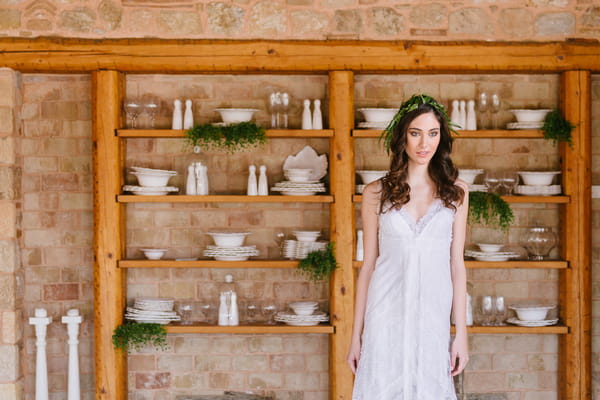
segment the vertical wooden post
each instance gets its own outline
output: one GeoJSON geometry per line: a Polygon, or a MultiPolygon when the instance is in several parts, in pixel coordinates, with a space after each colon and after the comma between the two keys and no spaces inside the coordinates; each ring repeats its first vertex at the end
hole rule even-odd
{"type": "Polygon", "coordinates": [[[346,356],[350,344],[354,305],[353,239],[354,235],[354,218],[355,212],[352,197],[354,190],[354,149],[353,140],[350,133],[353,126],[353,104],[354,90],[353,73],[349,71],[330,71],[329,76],[329,106],[330,126],[334,131],[334,135],[330,141],[330,164],[331,192],[335,198],[335,202],[331,207],[331,238],[336,244],[336,257],[340,268],[334,273],[330,301],[332,313],[332,322],[336,331],[331,337],[330,362],[330,398],[338,400],[343,399],[351,399],[353,375],[346,362],[346,356]]]}
{"type": "Polygon", "coordinates": [[[116,197],[122,184],[122,154],[119,141],[114,132],[119,126],[119,109],[121,102],[123,79],[118,71],[94,71],[92,75],[93,156],[94,176],[94,291],[95,376],[96,400],[121,400],[127,398],[127,376],[125,355],[115,350],[112,344],[112,334],[114,329],[121,324],[125,302],[125,275],[117,266],[117,261],[122,257],[123,249],[124,228],[122,215],[123,211],[122,206],[116,202],[116,197]]]}
{"type": "Polygon", "coordinates": [[[570,202],[561,210],[561,255],[570,262],[568,269],[561,272],[560,281],[560,300],[562,316],[569,327],[569,334],[559,336],[559,372],[558,387],[560,400],[591,399],[591,221],[591,130],[590,117],[591,77],[589,71],[566,71],[561,74],[561,109],[567,119],[577,127],[572,131],[574,145],[561,144],[561,157],[563,165],[562,181],[565,194],[570,196],[570,202]]]}

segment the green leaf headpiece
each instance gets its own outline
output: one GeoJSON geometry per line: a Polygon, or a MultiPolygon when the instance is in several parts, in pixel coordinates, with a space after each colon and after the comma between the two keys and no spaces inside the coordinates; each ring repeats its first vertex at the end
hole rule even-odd
{"type": "Polygon", "coordinates": [[[401,105],[398,111],[383,132],[379,140],[383,140],[386,151],[389,154],[391,150],[391,144],[395,128],[406,114],[415,110],[422,104],[427,104],[436,109],[439,113],[447,122],[450,131],[456,133],[454,128],[458,126],[451,122],[445,108],[432,97],[425,94],[415,94],[401,105]]]}

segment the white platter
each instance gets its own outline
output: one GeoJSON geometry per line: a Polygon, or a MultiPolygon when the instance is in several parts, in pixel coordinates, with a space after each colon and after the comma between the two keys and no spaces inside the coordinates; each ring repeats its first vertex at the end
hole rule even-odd
{"type": "Polygon", "coordinates": [[[514,130],[523,130],[534,129],[538,129],[542,128],[543,124],[543,122],[536,123],[534,122],[522,122],[524,123],[518,122],[512,122],[507,124],[507,129],[514,130]]]}
{"type": "Polygon", "coordinates": [[[545,196],[558,195],[562,193],[562,189],[561,185],[551,185],[547,186],[531,185],[518,185],[515,189],[515,193],[520,195],[537,196],[545,196]]]}
{"type": "Polygon", "coordinates": [[[554,325],[558,323],[559,319],[554,319],[535,321],[523,321],[513,317],[506,320],[506,322],[517,325],[521,326],[530,327],[534,327],[549,326],[554,325]]]}

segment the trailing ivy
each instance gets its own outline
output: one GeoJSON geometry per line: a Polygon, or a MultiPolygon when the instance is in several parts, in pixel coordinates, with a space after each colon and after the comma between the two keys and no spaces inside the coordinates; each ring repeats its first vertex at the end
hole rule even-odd
{"type": "Polygon", "coordinates": [[[242,122],[238,123],[224,125],[206,124],[196,125],[185,132],[188,143],[192,146],[198,146],[208,149],[224,150],[231,152],[241,151],[256,147],[261,144],[265,143],[266,139],[265,130],[254,122],[242,122]]]}
{"type": "Polygon", "coordinates": [[[498,194],[478,191],[469,192],[469,222],[473,224],[481,224],[494,227],[498,227],[504,231],[507,231],[510,225],[514,220],[514,215],[508,203],[501,198],[498,194]]]}
{"type": "Polygon", "coordinates": [[[329,277],[338,266],[335,256],[334,249],[334,243],[330,242],[324,250],[316,250],[308,253],[306,257],[299,262],[298,269],[310,279],[314,281],[318,281],[329,277]]]}
{"type": "Polygon", "coordinates": [[[142,349],[145,345],[149,344],[154,346],[157,349],[165,350],[167,348],[166,331],[162,325],[154,323],[133,323],[129,322],[119,326],[115,329],[112,338],[113,345],[117,348],[129,351],[142,349]]]}
{"type": "Polygon", "coordinates": [[[571,133],[575,126],[570,123],[567,119],[563,117],[559,111],[556,109],[546,115],[542,129],[543,130],[545,139],[552,140],[555,145],[559,142],[565,142],[572,146],[572,140],[571,133]]]}

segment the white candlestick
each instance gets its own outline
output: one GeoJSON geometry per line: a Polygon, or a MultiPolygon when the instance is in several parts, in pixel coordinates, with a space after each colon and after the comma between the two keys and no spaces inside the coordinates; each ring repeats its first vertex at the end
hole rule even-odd
{"type": "Polygon", "coordinates": [[[258,195],[265,196],[269,194],[268,191],[268,181],[266,173],[266,169],[267,170],[265,165],[261,165],[259,168],[260,174],[259,172],[258,185],[258,195]]]}
{"type": "Polygon", "coordinates": [[[79,324],[81,324],[83,318],[79,315],[79,311],[76,309],[69,309],[67,315],[62,317],[62,323],[67,324],[68,333],[69,339],[68,338],[69,351],[68,374],[68,400],[80,400],[80,383],[79,374],[78,351],[78,342],[79,324]]]}
{"type": "Polygon", "coordinates": [[[308,130],[313,128],[312,125],[312,114],[310,108],[310,100],[306,99],[303,102],[302,124],[302,129],[304,129],[308,130]]]}
{"type": "Polygon", "coordinates": [[[47,327],[52,321],[52,317],[48,317],[45,309],[35,309],[35,317],[29,317],[29,324],[34,325],[36,334],[36,389],[35,400],[48,400],[48,382],[47,369],[46,346],[46,339],[47,327]]]}

